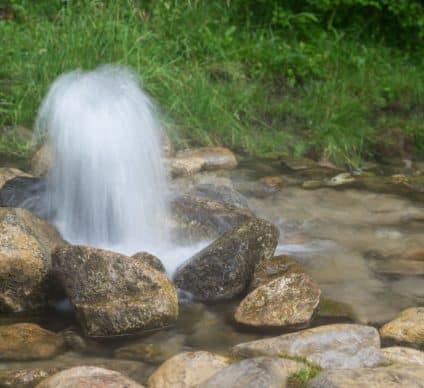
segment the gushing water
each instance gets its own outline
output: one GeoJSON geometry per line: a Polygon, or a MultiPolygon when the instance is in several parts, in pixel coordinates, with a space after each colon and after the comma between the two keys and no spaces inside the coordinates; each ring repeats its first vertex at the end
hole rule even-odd
{"type": "Polygon", "coordinates": [[[160,140],[160,124],[156,116],[154,106],[148,96],[141,90],[137,76],[128,69],[112,66],[104,66],[92,71],[86,72],[78,70],[61,76],[53,83],[42,104],[36,122],[36,134],[40,136],[46,133],[54,155],[55,163],[48,177],[47,188],[47,201],[50,217],[63,235],[70,242],[117,250],[129,254],[143,249],[154,253],[162,250],[168,241],[166,222],[167,214],[167,187],[166,176],[162,162],[160,140]]]}

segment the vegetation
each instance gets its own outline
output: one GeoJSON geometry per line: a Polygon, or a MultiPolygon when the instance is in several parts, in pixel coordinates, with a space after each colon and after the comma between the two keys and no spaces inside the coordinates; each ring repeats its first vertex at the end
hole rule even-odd
{"type": "MultiPolygon", "coordinates": [[[[127,0],[61,0],[7,0],[0,13],[0,127],[31,126],[38,106],[50,83],[61,73],[77,68],[90,69],[104,63],[116,63],[131,66],[141,75],[145,89],[159,102],[171,137],[179,146],[225,144],[240,152],[263,155],[271,151],[325,158],[337,163],[358,167],[362,159],[376,156],[376,145],[388,130],[397,130],[411,142],[415,155],[422,155],[424,148],[424,7],[420,0],[154,0],[147,1],[127,0]]],[[[0,152],[25,153],[28,149],[3,138],[0,152]]]]}
{"type": "Polygon", "coordinates": [[[312,365],[308,365],[303,368],[297,372],[290,375],[289,377],[287,386],[291,388],[302,388],[306,387],[309,380],[310,380],[317,375],[320,371],[321,370],[317,367],[312,365]]]}

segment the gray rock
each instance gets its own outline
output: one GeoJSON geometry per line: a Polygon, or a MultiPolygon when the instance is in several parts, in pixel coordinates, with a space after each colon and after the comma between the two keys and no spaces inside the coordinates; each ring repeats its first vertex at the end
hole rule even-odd
{"type": "Polygon", "coordinates": [[[177,223],[181,237],[192,240],[212,239],[217,237],[255,216],[250,210],[238,208],[232,205],[226,203],[214,201],[206,198],[184,195],[173,200],[171,204],[173,220],[177,223]]]}
{"type": "Polygon", "coordinates": [[[56,250],[53,254],[53,269],[65,290],[75,310],[77,318],[85,333],[90,336],[107,336],[163,327],[173,323],[178,317],[178,302],[176,289],[166,276],[140,260],[109,251],[82,246],[68,246],[56,250]]]}
{"type": "Polygon", "coordinates": [[[190,192],[195,196],[206,198],[214,201],[223,202],[236,207],[243,208],[248,208],[248,203],[247,198],[237,191],[230,186],[222,185],[217,185],[209,183],[196,185],[190,192]]]}
{"type": "Polygon", "coordinates": [[[330,370],[321,372],[308,383],[308,388],[348,388],[352,387],[371,388],[396,388],[400,387],[417,388],[424,388],[424,367],[413,365],[392,365],[392,366],[377,368],[363,368],[347,370],[330,370]]]}
{"type": "Polygon", "coordinates": [[[386,361],[380,349],[380,339],[377,330],[373,327],[354,324],[333,324],[305,330],[276,337],[239,344],[232,348],[232,352],[237,356],[245,357],[268,356],[274,357],[285,355],[292,357],[303,357],[309,362],[322,368],[337,369],[349,369],[363,367],[371,367],[380,365],[386,361]]]}
{"type": "Polygon", "coordinates": [[[269,222],[261,219],[252,219],[238,226],[225,234],[191,258],[178,269],[174,276],[175,284],[180,288],[191,293],[197,300],[210,302],[230,299],[240,294],[246,290],[250,282],[255,265],[262,260],[272,257],[277,244],[279,232],[277,228],[269,222]]]}
{"type": "Polygon", "coordinates": [[[287,381],[290,374],[295,373],[302,369],[306,364],[288,359],[265,357],[258,357],[237,362],[219,371],[206,381],[200,385],[200,388],[213,388],[217,387],[234,388],[256,388],[260,387],[275,388],[282,388],[286,387],[287,381]]]}

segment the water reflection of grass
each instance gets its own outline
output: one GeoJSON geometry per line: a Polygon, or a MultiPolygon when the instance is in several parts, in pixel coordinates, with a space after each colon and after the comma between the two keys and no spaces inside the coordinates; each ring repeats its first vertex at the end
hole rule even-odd
{"type": "MultiPolygon", "coordinates": [[[[154,1],[142,6],[136,1],[123,0],[111,2],[97,1],[53,2],[44,0],[36,2],[15,1],[15,19],[0,21],[0,83],[0,126],[21,124],[31,126],[38,105],[48,86],[58,74],[78,67],[92,68],[102,63],[111,62],[129,65],[142,75],[145,89],[161,104],[170,134],[177,144],[226,144],[238,150],[254,154],[273,152],[322,155],[336,162],[358,165],[363,157],[373,153],[373,144],[385,129],[400,127],[405,136],[412,136],[416,153],[424,149],[423,107],[424,103],[424,85],[423,56],[389,47],[377,41],[357,38],[354,32],[332,32],[314,29],[305,35],[294,31],[274,30],[269,26],[254,26],[241,23],[229,2],[180,2],[154,1]]],[[[22,144],[11,143],[2,137],[0,147],[12,153],[21,153],[22,144]]]]}

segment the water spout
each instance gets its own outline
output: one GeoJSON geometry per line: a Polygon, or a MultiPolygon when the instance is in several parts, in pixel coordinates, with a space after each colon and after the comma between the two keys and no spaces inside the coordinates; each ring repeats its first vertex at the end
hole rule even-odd
{"type": "Polygon", "coordinates": [[[160,137],[161,128],[152,101],[141,89],[138,77],[128,69],[115,66],[103,66],[93,71],[74,71],[61,76],[53,83],[42,104],[37,117],[35,129],[36,137],[46,135],[54,154],[55,162],[47,178],[47,204],[50,217],[67,241],[110,249],[130,254],[140,250],[146,250],[154,253],[160,251],[168,242],[168,233],[166,225],[167,213],[167,182],[161,154],[160,137]]]}

